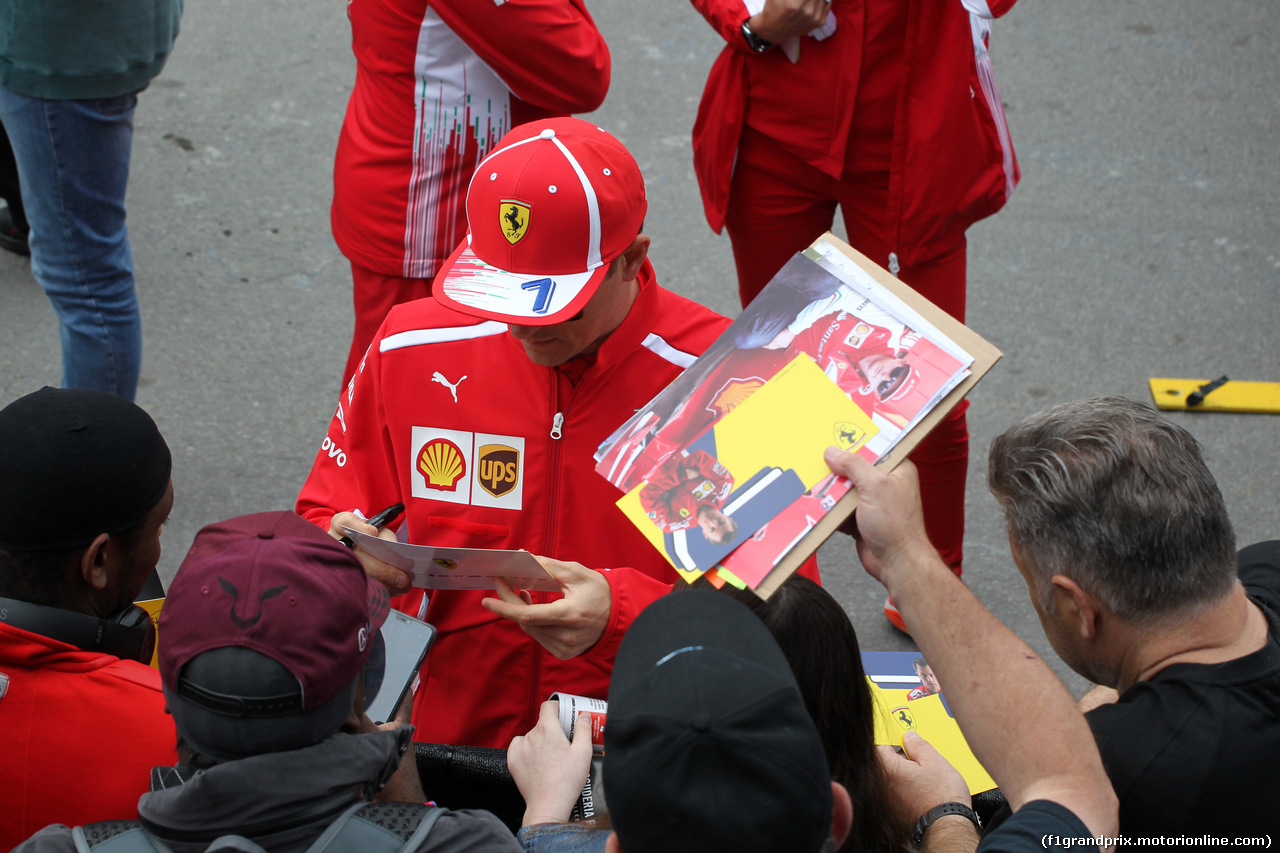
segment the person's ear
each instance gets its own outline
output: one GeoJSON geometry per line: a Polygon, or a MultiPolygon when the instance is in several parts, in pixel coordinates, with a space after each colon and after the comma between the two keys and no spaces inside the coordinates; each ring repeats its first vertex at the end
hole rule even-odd
{"type": "Polygon", "coordinates": [[[1084,640],[1094,640],[1099,633],[1103,607],[1095,598],[1071,579],[1062,575],[1054,575],[1051,579],[1050,593],[1053,599],[1055,613],[1062,623],[1084,640]]]}
{"type": "Polygon", "coordinates": [[[845,787],[839,783],[833,781],[831,785],[833,798],[832,835],[837,850],[843,845],[851,832],[853,816],[853,808],[850,795],[845,787]]]}
{"type": "Polygon", "coordinates": [[[610,832],[610,833],[605,842],[605,853],[625,853],[618,839],[616,832],[610,832]]]}
{"type": "Polygon", "coordinates": [[[631,282],[637,278],[651,244],[651,238],[647,235],[642,233],[637,235],[630,247],[623,254],[624,261],[623,263],[622,282],[631,282]]]}
{"type": "Polygon", "coordinates": [[[80,560],[80,573],[85,582],[95,589],[101,590],[106,587],[110,579],[109,565],[111,561],[111,554],[108,545],[110,538],[107,533],[99,533],[82,554],[80,560]]]}

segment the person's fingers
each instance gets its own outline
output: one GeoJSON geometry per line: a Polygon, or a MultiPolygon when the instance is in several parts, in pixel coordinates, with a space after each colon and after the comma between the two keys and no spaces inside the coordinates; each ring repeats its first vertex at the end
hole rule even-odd
{"type": "Polygon", "coordinates": [[[559,728],[559,704],[558,700],[549,699],[543,702],[540,707],[538,724],[541,725],[545,722],[554,722],[559,728]]]}
{"type": "Polygon", "coordinates": [[[578,713],[574,729],[574,733],[573,742],[575,746],[579,746],[579,741],[584,740],[589,744],[591,740],[591,714],[585,710],[578,713]]]}
{"type": "Polygon", "coordinates": [[[905,765],[911,761],[892,746],[881,744],[876,746],[877,756],[889,782],[896,779],[907,769],[905,765]]]}
{"type": "Polygon", "coordinates": [[[593,748],[591,721],[591,715],[585,711],[579,713],[574,730],[574,735],[571,745],[571,752],[576,755],[576,760],[589,765],[593,748]]]}
{"type": "Polygon", "coordinates": [[[834,446],[829,446],[824,452],[824,459],[832,471],[851,480],[855,488],[859,488],[860,483],[866,482],[867,478],[875,474],[876,470],[872,464],[857,454],[846,451],[834,446]]]}
{"type": "MultiPolygon", "coordinates": [[[[494,589],[498,596],[497,600],[516,607],[527,604],[514,589],[507,580],[500,578],[494,578],[494,589]]],[[[481,601],[487,608],[489,603],[496,600],[490,597],[487,597],[481,601]]]]}
{"type": "Polygon", "coordinates": [[[583,578],[583,573],[591,570],[579,563],[573,562],[565,562],[542,556],[535,555],[535,557],[552,578],[563,587],[567,587],[583,578]]]}
{"type": "Polygon", "coordinates": [[[506,584],[500,581],[498,582],[507,588],[498,590],[499,598],[487,597],[481,600],[481,605],[493,613],[503,618],[507,618],[522,624],[525,611],[530,607],[506,584]]]}
{"type": "Polygon", "coordinates": [[[923,737],[914,731],[906,731],[903,738],[903,748],[908,758],[918,764],[927,764],[934,759],[940,757],[938,751],[923,737]]]}
{"type": "Polygon", "coordinates": [[[384,584],[392,595],[399,595],[408,592],[412,587],[412,575],[396,568],[366,553],[357,550],[354,553],[368,575],[384,584]]]}

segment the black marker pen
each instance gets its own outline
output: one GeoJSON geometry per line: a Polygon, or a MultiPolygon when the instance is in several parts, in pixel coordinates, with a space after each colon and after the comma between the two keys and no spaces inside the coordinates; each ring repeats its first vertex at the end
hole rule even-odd
{"type": "MultiPolygon", "coordinates": [[[[402,502],[398,502],[378,513],[366,522],[379,530],[387,526],[405,510],[405,506],[402,502]]],[[[351,549],[356,548],[353,541],[349,536],[344,536],[339,539],[342,544],[351,549]]]]}

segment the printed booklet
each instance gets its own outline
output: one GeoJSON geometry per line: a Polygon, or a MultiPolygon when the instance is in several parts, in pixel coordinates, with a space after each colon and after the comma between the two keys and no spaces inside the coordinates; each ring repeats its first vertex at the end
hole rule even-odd
{"type": "Polygon", "coordinates": [[[871,687],[876,743],[901,747],[904,733],[909,730],[920,734],[962,774],[972,795],[997,788],[996,783],[973,754],[946,702],[945,695],[926,660],[915,652],[880,652],[864,651],[861,655],[863,667],[871,687]]]}
{"type": "Polygon", "coordinates": [[[597,472],[626,493],[618,506],[688,581],[707,573],[712,583],[749,587],[766,599],[831,534],[857,503],[847,480],[830,475],[821,454],[834,444],[890,467],[907,454],[1000,358],[998,350],[829,232],[791,259],[709,350],[608,438],[596,452],[597,472]]]}

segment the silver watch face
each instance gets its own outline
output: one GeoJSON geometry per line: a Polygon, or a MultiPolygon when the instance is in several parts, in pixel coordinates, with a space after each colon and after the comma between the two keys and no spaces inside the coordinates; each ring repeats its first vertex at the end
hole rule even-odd
{"type": "Polygon", "coordinates": [[[749,48],[756,52],[762,53],[767,51],[773,44],[764,41],[754,32],[747,21],[744,21],[741,30],[749,48]]]}

